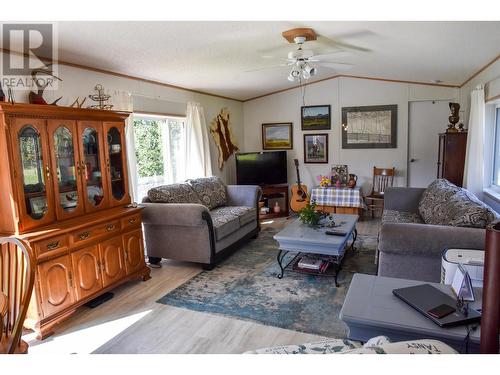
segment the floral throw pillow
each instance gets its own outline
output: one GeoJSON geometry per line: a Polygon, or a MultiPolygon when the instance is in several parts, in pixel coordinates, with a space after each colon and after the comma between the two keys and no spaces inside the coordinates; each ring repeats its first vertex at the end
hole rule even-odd
{"type": "Polygon", "coordinates": [[[148,191],[148,197],[151,202],[156,203],[187,203],[202,204],[198,196],[189,184],[170,184],[153,188],[148,191]]]}
{"type": "Polygon", "coordinates": [[[437,179],[429,185],[427,189],[423,193],[419,205],[419,211],[420,215],[426,224],[441,225],[449,225],[449,223],[452,219],[452,214],[450,211],[450,200],[456,193],[460,191],[460,188],[445,179],[437,179]]]}
{"type": "Polygon", "coordinates": [[[198,196],[202,203],[204,205],[210,210],[214,209],[214,208],[227,205],[227,196],[226,187],[220,178],[216,177],[210,177],[206,178],[191,179],[187,181],[191,186],[198,196]]]}

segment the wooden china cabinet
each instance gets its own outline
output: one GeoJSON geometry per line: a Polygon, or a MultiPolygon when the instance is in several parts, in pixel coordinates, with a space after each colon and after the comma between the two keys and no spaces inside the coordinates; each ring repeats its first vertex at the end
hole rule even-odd
{"type": "Polygon", "coordinates": [[[126,162],[125,137],[125,120],[129,114],[119,112],[40,105],[1,103],[0,111],[0,235],[17,235],[28,241],[36,254],[37,265],[35,286],[25,326],[37,330],[39,338],[43,339],[52,333],[53,326],[71,315],[78,307],[121,284],[132,279],[148,280],[150,270],[145,264],[141,223],[141,208],[128,207],[130,200],[126,162]]]}

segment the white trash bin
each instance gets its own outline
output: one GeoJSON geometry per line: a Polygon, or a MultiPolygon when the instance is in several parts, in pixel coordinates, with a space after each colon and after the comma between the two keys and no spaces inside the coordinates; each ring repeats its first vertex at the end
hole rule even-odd
{"type": "Polygon", "coordinates": [[[456,271],[459,264],[462,264],[464,268],[468,273],[471,279],[472,285],[474,287],[482,288],[483,284],[484,260],[484,250],[468,249],[448,249],[443,252],[441,274],[441,283],[451,285],[456,271]]]}

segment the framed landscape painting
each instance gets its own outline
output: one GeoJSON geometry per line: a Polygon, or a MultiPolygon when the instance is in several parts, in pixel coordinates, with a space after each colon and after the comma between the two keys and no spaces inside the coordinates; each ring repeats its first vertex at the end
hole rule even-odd
{"type": "Polygon", "coordinates": [[[293,144],[292,123],[266,123],[262,125],[262,148],[265,150],[293,149],[293,144]]]}
{"type": "Polygon", "coordinates": [[[318,105],[314,106],[305,106],[301,107],[301,130],[330,130],[331,128],[330,105],[318,105]]]}
{"type": "Polygon", "coordinates": [[[304,163],[328,163],[328,134],[304,134],[304,163]]]}
{"type": "Polygon", "coordinates": [[[349,149],[389,148],[397,148],[397,105],[381,105],[378,106],[346,107],[342,108],[342,122],[343,126],[342,135],[342,149],[349,149]]]}

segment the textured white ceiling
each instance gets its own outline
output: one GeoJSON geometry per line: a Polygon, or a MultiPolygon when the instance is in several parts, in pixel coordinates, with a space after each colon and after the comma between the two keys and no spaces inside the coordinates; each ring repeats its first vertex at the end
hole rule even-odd
{"type": "MultiPolygon", "coordinates": [[[[372,51],[349,50],[328,59],[355,65],[348,70],[337,71],[320,67],[316,80],[339,74],[376,77],[391,79],[427,82],[437,79],[446,84],[460,84],[500,53],[500,22],[257,22],[59,22],[59,59],[65,61],[117,72],[243,100],[293,86],[287,79],[288,69],[284,67],[251,72],[247,71],[280,64],[275,58],[286,57],[287,51],[295,48],[281,37],[281,32],[296,27],[311,27],[319,34],[341,42],[365,48],[372,51]],[[282,48],[276,52],[271,52],[278,47],[282,48]]],[[[320,45],[310,45],[315,52],[324,52],[320,45]]]]}

